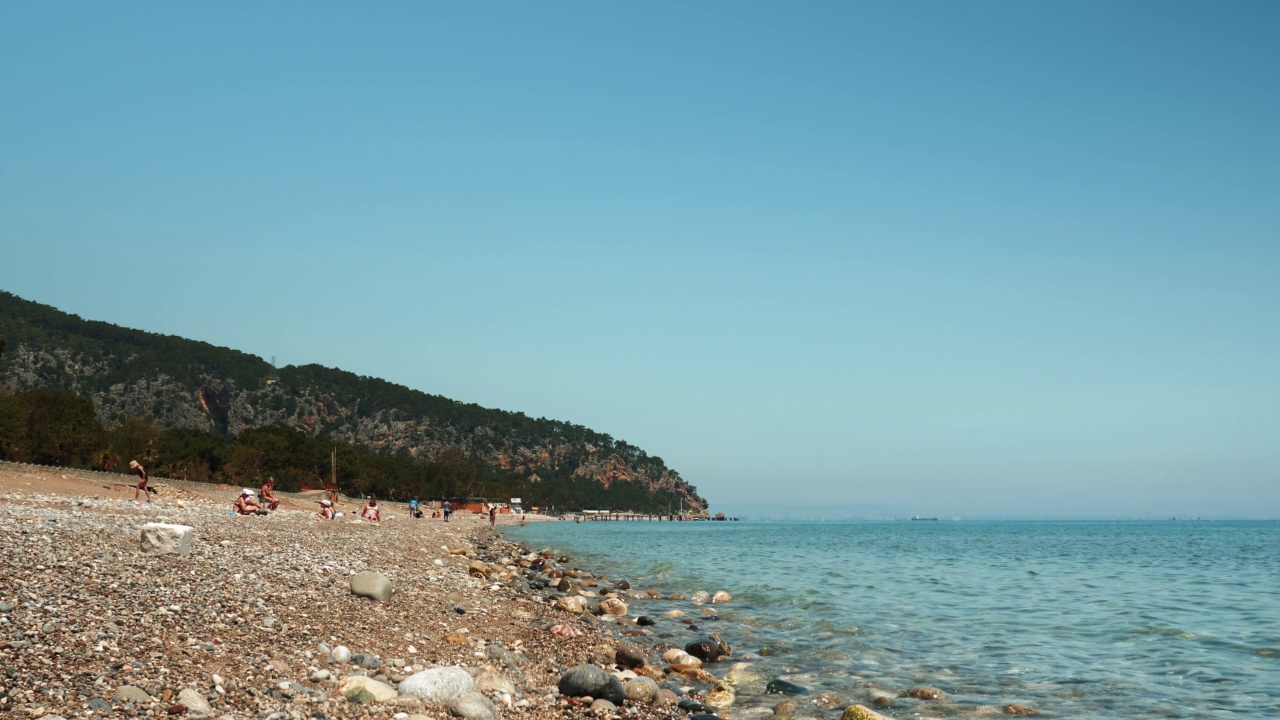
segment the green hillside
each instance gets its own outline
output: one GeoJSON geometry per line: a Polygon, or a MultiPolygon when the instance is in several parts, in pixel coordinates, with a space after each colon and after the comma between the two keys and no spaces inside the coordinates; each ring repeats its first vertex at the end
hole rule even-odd
{"type": "Polygon", "coordinates": [[[707,503],[659,458],[625,442],[580,425],[459,402],[378,379],[315,365],[275,367],[257,356],[192,340],[141,331],[89,320],[0,291],[0,458],[113,468],[127,466],[128,459],[147,459],[159,474],[248,485],[271,473],[287,488],[320,487],[329,476],[331,450],[339,448],[339,483],[350,492],[392,498],[447,496],[522,497],[528,505],[591,506],[659,512],[681,505],[703,513],[707,503]],[[77,419],[75,448],[51,451],[45,437],[56,431],[48,425],[56,418],[77,419]]]}

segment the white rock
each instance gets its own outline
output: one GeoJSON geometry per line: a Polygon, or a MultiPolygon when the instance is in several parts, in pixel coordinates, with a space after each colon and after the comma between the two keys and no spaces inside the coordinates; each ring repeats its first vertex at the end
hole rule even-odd
{"type": "Polygon", "coordinates": [[[364,571],[354,575],[350,582],[351,592],[356,595],[376,600],[380,602],[386,602],[390,600],[393,591],[390,579],[383,574],[371,571],[364,571]]]}
{"type": "Polygon", "coordinates": [[[142,552],[150,555],[158,555],[171,554],[185,556],[190,554],[194,528],[190,526],[164,523],[148,523],[141,528],[140,535],[140,543],[142,552]]]}
{"type": "Polygon", "coordinates": [[[489,698],[476,691],[469,691],[460,694],[449,702],[448,709],[453,714],[469,720],[499,720],[498,711],[489,698]]]}
{"type": "Polygon", "coordinates": [[[397,697],[397,691],[389,685],[365,676],[354,675],[344,678],[338,686],[337,693],[349,699],[357,699],[366,701],[371,697],[373,702],[384,702],[397,697]],[[367,694],[368,697],[361,697],[367,694]]]}
{"type": "Polygon", "coordinates": [[[446,704],[459,695],[474,689],[474,681],[471,675],[459,667],[444,667],[423,670],[407,678],[399,684],[399,692],[403,695],[412,695],[432,704],[446,704]]]}
{"type": "Polygon", "coordinates": [[[203,695],[199,692],[190,688],[181,691],[177,697],[177,702],[185,706],[191,715],[207,715],[212,713],[212,709],[203,695]]]}
{"type": "Polygon", "coordinates": [[[329,661],[336,663],[346,663],[350,662],[352,655],[351,651],[345,646],[339,645],[332,650],[329,656],[329,661]]]}

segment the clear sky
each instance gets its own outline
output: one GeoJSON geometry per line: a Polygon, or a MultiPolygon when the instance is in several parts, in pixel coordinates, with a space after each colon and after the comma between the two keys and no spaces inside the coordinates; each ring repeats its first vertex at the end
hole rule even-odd
{"type": "Polygon", "coordinates": [[[464,401],[581,423],[662,456],[720,510],[839,514],[1189,516],[1280,516],[1280,2],[1068,2],[296,3],[6,3],[0,6],[0,289],[89,318],[231,346],[285,364],[322,363],[464,401]]]}

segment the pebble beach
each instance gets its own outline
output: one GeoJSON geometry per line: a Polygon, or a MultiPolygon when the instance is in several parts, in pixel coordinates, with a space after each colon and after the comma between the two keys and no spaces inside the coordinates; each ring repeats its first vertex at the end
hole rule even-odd
{"type": "MultiPolygon", "coordinates": [[[[228,515],[239,488],[153,479],[155,503],[137,506],[127,477],[7,464],[0,466],[0,536],[3,540],[0,593],[0,717],[29,718],[136,717],[283,718],[436,718],[669,717],[705,698],[731,691],[680,650],[673,665],[656,656],[663,648],[630,643],[646,633],[628,603],[642,603],[646,592],[572,567],[571,558],[548,558],[511,543],[479,516],[411,520],[401,504],[385,503],[380,524],[356,520],[360,501],[340,501],[341,518],[329,522],[314,515],[314,497],[284,494],[281,508],[264,517],[228,515]],[[189,554],[152,555],[140,549],[139,532],[149,522],[193,527],[189,554]],[[352,579],[359,573],[377,573],[394,589],[386,603],[353,593],[352,579]],[[422,689],[424,684],[457,680],[464,692],[422,689]],[[594,697],[572,683],[602,683],[594,697]]],[[[499,526],[518,519],[500,515],[499,526]]]]}

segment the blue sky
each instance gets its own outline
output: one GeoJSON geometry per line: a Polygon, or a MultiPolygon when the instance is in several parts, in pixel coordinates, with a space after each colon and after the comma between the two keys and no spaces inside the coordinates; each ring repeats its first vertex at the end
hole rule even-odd
{"type": "Polygon", "coordinates": [[[1280,54],[1274,42],[1280,7],[1268,2],[1158,2],[471,4],[414,3],[6,4],[0,10],[0,288],[93,319],[235,347],[286,364],[323,363],[469,402],[583,423],[660,455],[711,500],[715,511],[895,515],[1280,516],[1280,54]]]}

